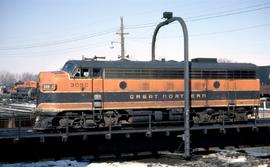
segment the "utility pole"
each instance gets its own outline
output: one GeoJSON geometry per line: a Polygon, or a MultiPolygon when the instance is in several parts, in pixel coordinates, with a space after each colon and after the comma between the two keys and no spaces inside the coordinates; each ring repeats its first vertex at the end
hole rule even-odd
{"type": "Polygon", "coordinates": [[[126,58],[125,53],[125,44],[124,39],[125,41],[124,36],[124,35],[128,35],[130,33],[124,33],[124,29],[123,16],[121,16],[121,22],[120,33],[117,33],[115,34],[120,35],[121,41],[121,56],[120,57],[122,60],[126,58]]]}

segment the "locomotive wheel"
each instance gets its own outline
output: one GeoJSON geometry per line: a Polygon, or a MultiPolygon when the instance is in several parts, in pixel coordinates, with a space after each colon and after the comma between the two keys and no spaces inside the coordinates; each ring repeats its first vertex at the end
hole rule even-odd
{"type": "Polygon", "coordinates": [[[108,127],[114,125],[119,125],[118,123],[119,117],[120,117],[118,113],[114,111],[106,111],[108,112],[104,113],[104,121],[105,127],[108,127]]]}
{"type": "Polygon", "coordinates": [[[236,113],[235,116],[235,121],[247,121],[248,119],[248,117],[246,113],[236,113]]]}
{"type": "MultiPolygon", "coordinates": [[[[120,126],[119,121],[120,115],[118,112],[114,111],[106,111],[108,112],[104,112],[102,115],[98,116],[96,115],[94,120],[92,113],[86,114],[82,112],[83,113],[80,113],[68,112],[62,115],[61,117],[61,119],[59,115],[54,121],[54,126],[58,128],[58,129],[62,129],[67,127],[77,129],[83,129],[100,127],[119,126],[120,126]]],[[[123,121],[124,120],[120,121],[123,122],[123,121]]]]}
{"type": "Polygon", "coordinates": [[[209,123],[211,120],[211,115],[207,114],[209,113],[203,112],[199,112],[201,113],[197,113],[196,116],[193,116],[193,121],[195,124],[204,123],[209,123]]]}
{"type": "Polygon", "coordinates": [[[63,118],[59,120],[59,124],[58,128],[64,128],[68,126],[72,126],[73,124],[73,120],[64,118],[63,118]]]}

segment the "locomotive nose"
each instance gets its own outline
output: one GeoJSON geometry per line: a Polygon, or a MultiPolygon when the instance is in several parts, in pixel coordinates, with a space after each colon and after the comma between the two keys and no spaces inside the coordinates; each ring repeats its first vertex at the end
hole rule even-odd
{"type": "Polygon", "coordinates": [[[55,91],[57,88],[57,84],[56,84],[59,78],[62,78],[65,73],[58,71],[60,72],[40,72],[39,77],[39,87],[40,91],[55,91]]]}

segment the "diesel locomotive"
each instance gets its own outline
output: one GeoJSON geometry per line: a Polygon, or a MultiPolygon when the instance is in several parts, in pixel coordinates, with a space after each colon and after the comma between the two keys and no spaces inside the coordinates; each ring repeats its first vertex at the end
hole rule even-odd
{"type": "Polygon", "coordinates": [[[10,92],[11,94],[11,98],[20,99],[34,99],[35,97],[38,85],[37,81],[29,80],[22,82],[20,81],[16,83],[15,83],[10,92]]]}
{"type": "MultiPolygon", "coordinates": [[[[184,62],[170,61],[131,61],[127,60],[109,61],[93,60],[71,60],[66,62],[61,71],[47,72],[40,72],[39,77],[39,90],[37,98],[37,117],[35,127],[36,129],[57,128],[62,128],[68,126],[74,128],[89,128],[130,125],[137,122],[146,122],[150,119],[154,122],[175,122],[183,120],[184,96],[184,62]]],[[[254,114],[255,110],[260,104],[260,82],[256,75],[256,65],[245,63],[218,63],[216,59],[208,58],[197,58],[190,61],[190,112],[191,120],[196,124],[213,122],[216,123],[223,119],[231,121],[246,121],[250,115],[254,114]]]]}

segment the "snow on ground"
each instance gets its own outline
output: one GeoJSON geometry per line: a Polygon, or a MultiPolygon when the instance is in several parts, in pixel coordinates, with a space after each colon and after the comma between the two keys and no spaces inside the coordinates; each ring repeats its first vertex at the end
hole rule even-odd
{"type": "Polygon", "coordinates": [[[11,108],[5,107],[0,107],[2,113],[3,112],[33,112],[31,110],[27,110],[23,109],[24,110],[11,108]]]}
{"type": "Polygon", "coordinates": [[[32,162],[17,163],[11,164],[0,164],[1,167],[85,167],[90,163],[84,162],[79,162],[71,160],[60,160],[56,161],[48,161],[32,162]]]}
{"type": "Polygon", "coordinates": [[[270,147],[266,147],[268,146],[264,147],[254,147],[246,148],[245,150],[249,156],[254,157],[270,157],[270,147]]]}
{"type": "Polygon", "coordinates": [[[247,162],[247,160],[246,156],[241,155],[237,155],[240,154],[234,151],[221,151],[221,152],[213,154],[210,154],[206,156],[203,156],[203,158],[215,158],[219,160],[230,164],[235,163],[242,163],[247,162]],[[229,154],[231,155],[228,155],[229,154]]]}
{"type": "MultiPolygon", "coordinates": [[[[238,167],[242,166],[249,167],[266,167],[270,166],[270,158],[259,158],[251,156],[248,154],[235,151],[231,150],[221,150],[221,151],[214,153],[206,155],[200,156],[194,156],[191,161],[186,161],[182,158],[178,156],[162,156],[159,158],[141,159],[134,161],[112,162],[114,161],[95,162],[87,161],[81,162],[74,160],[66,160],[50,161],[30,162],[26,163],[0,164],[1,167],[195,167],[193,166],[200,167],[225,167],[229,166],[234,167],[238,167]]],[[[263,148],[265,152],[266,149],[263,148]]]]}
{"type": "Polygon", "coordinates": [[[103,162],[105,163],[91,163],[86,167],[174,167],[176,166],[166,165],[168,164],[155,163],[151,163],[135,162],[119,162],[107,163],[103,162]]]}
{"type": "Polygon", "coordinates": [[[37,162],[23,163],[5,164],[0,165],[2,167],[175,167],[169,165],[157,163],[152,163],[134,162],[113,162],[109,163],[105,162],[99,163],[94,163],[80,162],[68,160],[60,160],[58,161],[45,161],[37,162]]]}
{"type": "Polygon", "coordinates": [[[133,161],[121,162],[96,162],[92,163],[86,162],[80,162],[72,160],[47,161],[34,162],[24,163],[4,164],[0,165],[2,167],[195,167],[193,166],[200,167],[228,167],[226,166],[237,167],[242,166],[251,167],[255,166],[262,167],[267,167],[269,166],[269,162],[258,161],[254,162],[248,162],[248,160],[246,157],[242,156],[232,158],[220,157],[213,158],[212,156],[208,156],[200,159],[189,161],[179,161],[177,164],[171,165],[164,163],[154,162],[156,163],[148,162],[137,162],[133,161]]]}
{"type": "Polygon", "coordinates": [[[267,167],[270,165],[268,163],[258,162],[254,164],[252,163],[246,163],[247,158],[243,157],[237,157],[239,158],[226,159],[222,159],[223,163],[219,162],[209,159],[209,161],[201,160],[192,161],[188,161],[181,163],[173,165],[163,164],[159,163],[155,163],[133,162],[108,162],[94,163],[80,162],[68,160],[50,161],[33,162],[27,163],[1,164],[3,165],[0,164],[1,167],[194,167],[192,166],[201,167],[217,167],[224,166],[222,167],[229,166],[245,166],[250,167],[254,166],[267,167]]]}
{"type": "Polygon", "coordinates": [[[35,108],[36,106],[36,104],[30,103],[19,103],[21,104],[17,103],[9,104],[12,106],[24,107],[35,108]]]}

